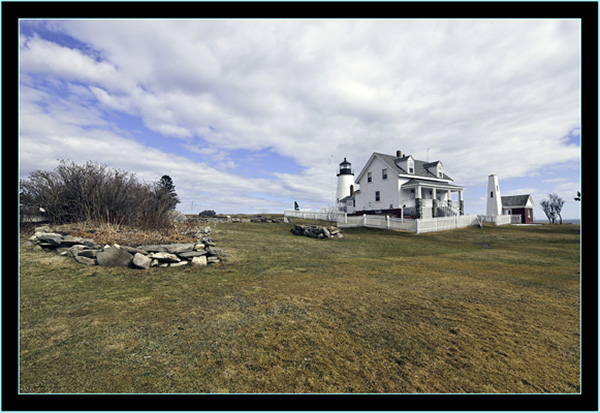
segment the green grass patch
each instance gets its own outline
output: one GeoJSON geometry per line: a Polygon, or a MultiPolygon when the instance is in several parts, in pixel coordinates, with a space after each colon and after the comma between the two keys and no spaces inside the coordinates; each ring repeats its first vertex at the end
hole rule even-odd
{"type": "Polygon", "coordinates": [[[225,262],[214,266],[140,270],[85,266],[54,254],[21,250],[20,262],[20,391],[26,393],[125,393],[129,392],[178,393],[336,393],[489,392],[526,393],[579,391],[579,285],[579,225],[545,225],[534,227],[476,227],[420,235],[404,232],[363,228],[345,230],[343,239],[319,240],[291,235],[291,224],[234,223],[218,225],[212,239],[229,254],[225,262]]]}

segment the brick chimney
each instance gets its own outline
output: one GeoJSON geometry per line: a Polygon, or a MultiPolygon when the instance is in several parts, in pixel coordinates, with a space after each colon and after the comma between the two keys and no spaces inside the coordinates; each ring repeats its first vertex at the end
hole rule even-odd
{"type": "Polygon", "coordinates": [[[402,156],[402,154],[401,150],[397,150],[396,152],[396,156],[399,158],[403,157],[402,156]]]}

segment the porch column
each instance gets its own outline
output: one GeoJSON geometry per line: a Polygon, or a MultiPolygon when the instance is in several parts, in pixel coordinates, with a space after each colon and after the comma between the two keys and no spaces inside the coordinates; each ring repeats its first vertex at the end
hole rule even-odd
{"type": "Polygon", "coordinates": [[[464,205],[463,194],[463,190],[460,190],[459,193],[459,213],[460,215],[464,215],[464,205]]]}
{"type": "Polygon", "coordinates": [[[437,209],[438,205],[437,196],[437,191],[435,187],[432,190],[432,216],[433,218],[437,218],[437,209]]]}
{"type": "Polygon", "coordinates": [[[417,219],[421,219],[423,216],[423,211],[422,194],[422,190],[420,185],[419,184],[416,188],[415,193],[415,207],[416,211],[417,219]]]}

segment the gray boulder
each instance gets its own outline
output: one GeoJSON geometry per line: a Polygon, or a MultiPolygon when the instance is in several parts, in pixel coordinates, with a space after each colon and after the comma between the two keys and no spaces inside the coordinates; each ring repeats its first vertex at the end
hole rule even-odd
{"type": "Polygon", "coordinates": [[[67,236],[64,236],[61,242],[61,247],[67,247],[75,245],[84,245],[92,247],[96,245],[93,239],[84,238],[78,237],[74,237],[70,235],[65,235],[67,236]]]}
{"type": "Polygon", "coordinates": [[[198,250],[200,251],[195,251],[185,252],[177,254],[179,258],[188,259],[203,256],[209,253],[208,252],[207,250],[198,250]]]}
{"type": "Polygon", "coordinates": [[[166,263],[176,263],[181,261],[180,257],[179,259],[175,254],[173,254],[166,252],[157,252],[152,254],[151,255],[150,253],[149,258],[155,259],[161,262],[166,263]]]}
{"type": "Polygon", "coordinates": [[[37,236],[37,240],[39,244],[39,245],[52,247],[56,247],[60,246],[63,240],[63,236],[61,234],[55,233],[39,233],[37,236]]]}
{"type": "Polygon", "coordinates": [[[97,261],[94,259],[79,255],[76,255],[74,258],[77,262],[82,264],[89,265],[97,265],[97,261]]]}
{"type": "Polygon", "coordinates": [[[128,266],[131,261],[133,256],[125,250],[113,245],[113,246],[106,248],[98,253],[96,258],[99,265],[102,266],[128,266]]]}
{"type": "Polygon", "coordinates": [[[189,262],[187,261],[181,261],[179,262],[171,263],[170,262],[169,267],[178,267],[188,265],[189,262]]]}
{"type": "Polygon", "coordinates": [[[89,258],[96,258],[98,253],[102,250],[96,249],[83,249],[85,250],[81,250],[77,255],[89,258]]]}
{"type": "Polygon", "coordinates": [[[204,255],[202,256],[193,257],[191,261],[192,265],[205,266],[207,266],[208,260],[207,262],[207,257],[204,255]]]}
{"type": "Polygon", "coordinates": [[[171,244],[165,245],[167,252],[174,254],[178,254],[192,251],[195,248],[193,247],[197,244],[192,243],[190,244],[171,244]]]}
{"type": "Polygon", "coordinates": [[[145,255],[139,253],[135,253],[131,262],[132,263],[134,267],[142,269],[148,269],[152,263],[152,259],[148,257],[145,255]]]}
{"type": "Polygon", "coordinates": [[[213,256],[222,257],[226,256],[226,254],[223,249],[220,248],[215,246],[209,246],[207,249],[209,254],[213,256]]]}

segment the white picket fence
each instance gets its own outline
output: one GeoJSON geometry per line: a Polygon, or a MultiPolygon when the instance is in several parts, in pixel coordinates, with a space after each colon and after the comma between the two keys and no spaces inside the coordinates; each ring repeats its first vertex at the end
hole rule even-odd
{"type": "Polygon", "coordinates": [[[429,218],[416,220],[417,223],[416,228],[416,234],[431,232],[447,230],[472,226],[481,224],[477,215],[458,215],[458,216],[434,218],[429,218]]]}
{"type": "Polygon", "coordinates": [[[480,221],[480,222],[491,223],[495,224],[496,226],[501,225],[505,225],[517,223],[520,223],[521,219],[521,215],[503,215],[493,216],[481,215],[477,215],[480,221]]]}
{"type": "Polygon", "coordinates": [[[520,216],[516,215],[489,216],[479,215],[458,215],[449,217],[427,218],[414,220],[410,219],[392,218],[388,216],[374,215],[362,215],[354,216],[339,212],[332,211],[326,212],[298,211],[289,211],[284,211],[284,216],[306,219],[337,221],[338,228],[368,227],[411,231],[419,234],[423,233],[463,228],[480,224],[484,222],[494,223],[496,225],[505,225],[520,221],[520,216]]]}
{"type": "Polygon", "coordinates": [[[336,211],[304,211],[288,210],[284,210],[284,217],[295,218],[307,219],[316,220],[321,220],[334,222],[345,215],[345,213],[336,211]]]}
{"type": "Polygon", "coordinates": [[[368,215],[356,216],[349,216],[346,214],[337,221],[338,228],[367,227],[393,229],[399,230],[416,231],[416,220],[408,219],[391,218],[388,216],[368,215]]]}
{"type": "Polygon", "coordinates": [[[418,220],[393,218],[385,216],[364,215],[362,216],[346,216],[337,222],[339,228],[362,227],[368,227],[404,230],[415,232],[418,234],[423,233],[461,228],[475,225],[479,225],[480,222],[477,215],[467,215],[448,217],[417,219],[418,220]]]}

